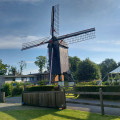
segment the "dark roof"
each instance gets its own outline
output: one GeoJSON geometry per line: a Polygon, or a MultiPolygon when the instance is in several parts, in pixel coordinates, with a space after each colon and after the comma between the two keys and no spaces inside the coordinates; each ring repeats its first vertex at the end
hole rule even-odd
{"type": "Polygon", "coordinates": [[[65,47],[68,48],[68,46],[66,42],[64,41],[59,41],[60,45],[65,47]]]}
{"type": "Polygon", "coordinates": [[[36,77],[33,75],[15,75],[17,76],[9,75],[5,75],[2,77],[9,78],[23,78],[32,77],[36,77]]]}
{"type": "Polygon", "coordinates": [[[37,73],[27,74],[30,75],[46,75],[50,73],[46,72],[44,73],[37,73]]]}

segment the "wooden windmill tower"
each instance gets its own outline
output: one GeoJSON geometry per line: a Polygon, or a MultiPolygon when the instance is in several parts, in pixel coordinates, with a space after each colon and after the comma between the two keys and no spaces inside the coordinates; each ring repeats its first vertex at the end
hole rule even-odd
{"type": "Polygon", "coordinates": [[[56,6],[52,6],[51,21],[51,28],[50,32],[51,34],[51,38],[49,38],[49,37],[34,41],[29,42],[27,43],[23,43],[22,48],[22,50],[30,49],[31,48],[46,44],[48,44],[49,62],[49,67],[50,77],[49,84],[51,84],[52,80],[52,76],[57,75],[59,75],[59,80],[61,80],[61,75],[68,72],[69,70],[68,53],[68,44],[79,42],[85,41],[86,40],[91,39],[95,37],[95,28],[92,28],[85,30],[72,33],[60,36],[58,36],[59,34],[59,5],[54,5],[56,6]]]}

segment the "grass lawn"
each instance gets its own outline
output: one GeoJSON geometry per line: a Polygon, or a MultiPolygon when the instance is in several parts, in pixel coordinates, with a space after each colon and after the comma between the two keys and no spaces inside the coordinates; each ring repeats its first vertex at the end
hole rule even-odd
{"type": "Polygon", "coordinates": [[[43,110],[39,109],[41,110],[24,110],[8,111],[0,111],[0,120],[120,120],[120,117],[113,116],[109,116],[105,115],[106,116],[101,116],[100,114],[96,114],[82,111],[76,110],[70,110],[68,109],[60,111],[61,110],[53,109],[47,109],[43,110]]]}

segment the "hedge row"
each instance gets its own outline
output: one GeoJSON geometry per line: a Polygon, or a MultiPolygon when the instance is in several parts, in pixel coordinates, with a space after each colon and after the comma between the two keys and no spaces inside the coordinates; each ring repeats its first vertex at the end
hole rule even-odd
{"type": "MultiPolygon", "coordinates": [[[[99,92],[99,88],[102,88],[103,92],[120,92],[120,86],[76,86],[75,89],[76,92],[99,92]]],[[[120,100],[120,96],[106,95],[104,95],[103,98],[105,99],[116,100],[120,100]]],[[[99,95],[81,95],[78,97],[83,98],[94,98],[99,99],[99,95]]]]}
{"type": "Polygon", "coordinates": [[[26,91],[59,91],[59,87],[57,86],[42,86],[44,85],[40,86],[42,85],[38,85],[36,86],[28,86],[26,89],[26,91]]]}
{"type": "Polygon", "coordinates": [[[12,82],[10,83],[6,83],[1,87],[4,87],[0,90],[3,92],[5,92],[5,96],[15,96],[21,94],[22,94],[22,93],[24,89],[24,85],[25,84],[16,82],[12,82]],[[15,84],[14,88],[13,85],[13,84],[15,84]]]}

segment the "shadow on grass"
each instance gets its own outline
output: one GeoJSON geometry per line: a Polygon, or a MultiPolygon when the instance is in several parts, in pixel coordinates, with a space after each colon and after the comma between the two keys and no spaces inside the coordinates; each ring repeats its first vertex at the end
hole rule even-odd
{"type": "MultiPolygon", "coordinates": [[[[0,120],[15,120],[13,119],[18,120],[30,120],[34,119],[39,120],[67,120],[67,119],[70,120],[114,120],[119,117],[111,116],[101,116],[100,114],[96,114],[82,111],[76,110],[72,110],[68,109],[60,111],[61,110],[49,108],[33,107],[26,106],[20,107],[23,109],[19,110],[21,109],[17,110],[14,110],[19,106],[11,106],[11,110],[9,107],[9,110],[5,111],[1,111],[0,114],[0,120]]],[[[118,119],[116,120],[119,120],[120,118],[118,119]]]]}
{"type": "MultiPolygon", "coordinates": [[[[11,110],[5,111],[1,111],[0,114],[3,113],[4,116],[3,117],[5,116],[7,118],[6,120],[10,119],[9,120],[15,119],[18,120],[30,120],[34,119],[47,120],[52,120],[54,119],[59,120],[64,119],[62,120],[66,119],[65,120],[67,119],[70,120],[68,119],[73,120],[83,120],[81,119],[77,116],[76,117],[74,116],[68,115],[70,114],[66,115],[65,115],[64,111],[65,110],[61,111],[57,109],[47,108],[49,109],[45,108],[47,109],[38,108],[40,109],[23,110],[15,110],[9,111],[11,110]]],[[[0,116],[1,120],[3,119],[1,115],[0,116]]]]}
{"type": "MultiPolygon", "coordinates": [[[[30,120],[34,119],[39,120],[55,120],[53,119],[58,120],[120,120],[120,116],[119,118],[116,116],[110,116],[104,115],[106,116],[102,116],[99,114],[92,113],[76,110],[72,110],[68,109],[64,110],[61,111],[57,109],[47,108],[40,107],[26,106],[21,106],[19,100],[15,99],[13,100],[16,102],[13,102],[12,98],[9,98],[8,101],[8,103],[4,103],[7,105],[5,107],[4,104],[1,104],[0,105],[0,120],[30,120]],[[19,103],[17,104],[12,104],[14,103],[19,103]],[[2,105],[4,106],[2,108],[2,105]]],[[[88,111],[92,112],[93,108],[92,108],[88,111]]],[[[74,106],[76,105],[70,107],[78,107],[79,109],[79,106],[74,106]]]]}

